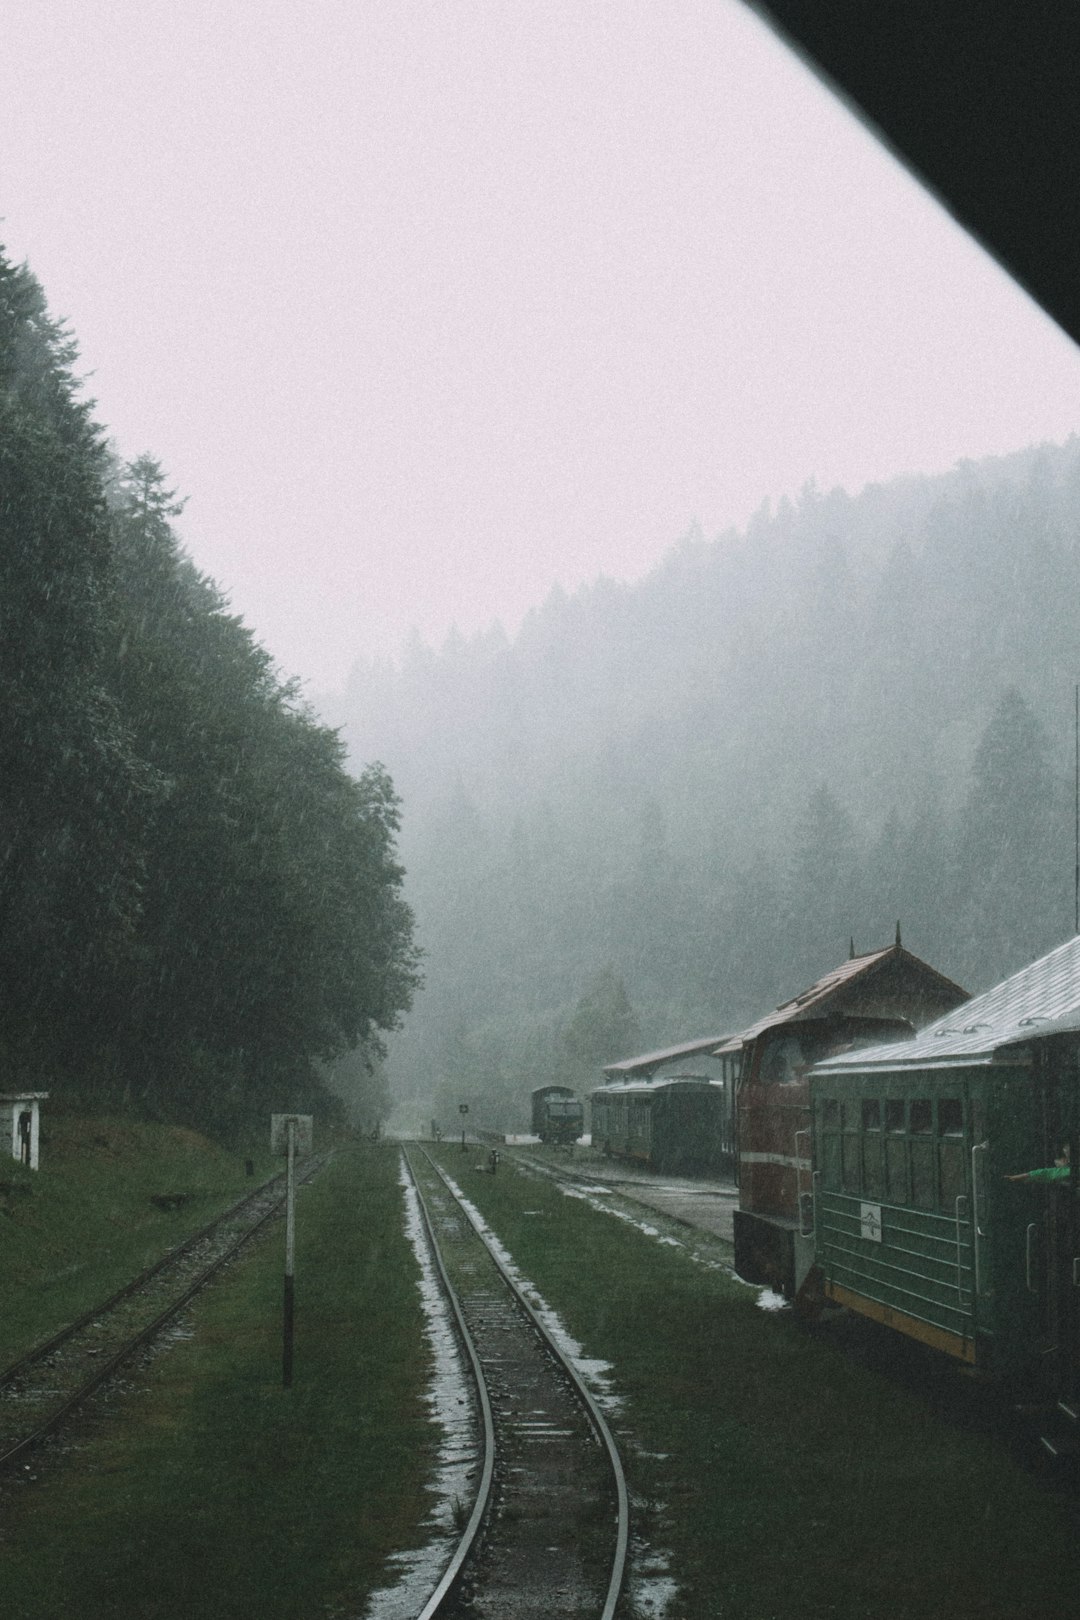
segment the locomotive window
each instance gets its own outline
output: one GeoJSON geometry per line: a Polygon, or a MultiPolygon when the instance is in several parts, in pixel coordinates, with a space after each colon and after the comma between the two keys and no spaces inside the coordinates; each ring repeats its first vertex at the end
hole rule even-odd
{"type": "Polygon", "coordinates": [[[932,1104],[930,1099],[912,1100],[910,1130],[912,1134],[929,1134],[932,1130],[932,1104]]]}
{"type": "Polygon", "coordinates": [[[864,1131],[871,1132],[881,1131],[880,1100],[875,1099],[865,1099],[862,1104],[862,1127],[864,1131]]]}
{"type": "Polygon", "coordinates": [[[938,1129],[940,1135],[961,1135],[963,1127],[962,1110],[962,1101],[958,1098],[943,1098],[938,1100],[938,1129]]]}
{"type": "Polygon", "coordinates": [[[905,1129],[905,1105],[903,1100],[887,1100],[885,1104],[885,1127],[887,1132],[894,1133],[903,1133],[905,1129]]]}

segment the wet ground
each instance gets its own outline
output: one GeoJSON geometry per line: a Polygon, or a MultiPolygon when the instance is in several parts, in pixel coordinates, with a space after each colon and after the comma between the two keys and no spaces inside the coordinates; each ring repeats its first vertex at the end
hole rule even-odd
{"type": "Polygon", "coordinates": [[[582,1191],[602,1193],[606,1189],[669,1218],[709,1233],[726,1243],[733,1244],[733,1214],[738,1205],[738,1192],[733,1182],[711,1179],[670,1177],[612,1160],[602,1160],[583,1155],[554,1158],[538,1153],[534,1142],[520,1139],[507,1145],[507,1151],[543,1173],[580,1186],[582,1191]]]}

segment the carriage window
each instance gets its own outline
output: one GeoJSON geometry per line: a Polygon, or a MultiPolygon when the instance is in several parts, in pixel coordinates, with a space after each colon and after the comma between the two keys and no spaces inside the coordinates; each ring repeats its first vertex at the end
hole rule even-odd
{"type": "Polygon", "coordinates": [[[877,1132],[881,1129],[880,1104],[879,1099],[865,1099],[862,1104],[862,1129],[867,1132],[877,1132]]]}
{"type": "Polygon", "coordinates": [[[938,1103],[938,1129],[940,1135],[961,1135],[963,1127],[962,1112],[962,1101],[958,1098],[941,1098],[938,1103]]]}
{"type": "Polygon", "coordinates": [[[822,1121],[824,1129],[837,1130],[840,1126],[840,1105],[838,1100],[834,1098],[827,1098],[823,1100],[822,1121]]]}
{"type": "Polygon", "coordinates": [[[903,1133],[905,1129],[905,1105],[903,1100],[887,1100],[885,1104],[885,1128],[888,1133],[903,1133]]]}
{"type": "Polygon", "coordinates": [[[932,1130],[932,1104],[930,1099],[912,1100],[911,1109],[910,1130],[912,1134],[929,1134],[932,1130]]]}

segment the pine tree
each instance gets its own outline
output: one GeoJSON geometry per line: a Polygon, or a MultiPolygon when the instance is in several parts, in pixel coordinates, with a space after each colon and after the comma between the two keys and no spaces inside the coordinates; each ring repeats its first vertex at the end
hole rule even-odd
{"type": "Polygon", "coordinates": [[[563,1037],[565,1049],[580,1072],[595,1081],[598,1077],[596,1072],[605,1064],[636,1055],[641,1041],[640,1027],[624,982],[608,965],[594,976],[585,987],[563,1037]]]}
{"type": "Polygon", "coordinates": [[[1051,767],[1046,731],[1022,695],[1012,687],[1001,696],[976,749],[969,793],[961,814],[955,878],[958,907],[958,955],[975,987],[1005,976],[1066,937],[1071,860],[1063,790],[1051,767]]]}
{"type": "Polygon", "coordinates": [[[137,752],[106,681],[104,650],[112,603],[111,545],[104,491],[106,460],[102,440],[74,376],[76,347],[62,326],[50,318],[41,289],[27,269],[12,266],[0,252],[0,687],[5,697],[0,739],[0,1037],[29,1065],[55,1065],[63,1052],[79,1052],[85,1063],[96,1040],[101,986],[112,976],[138,918],[146,865],[141,820],[162,786],[137,752]]]}

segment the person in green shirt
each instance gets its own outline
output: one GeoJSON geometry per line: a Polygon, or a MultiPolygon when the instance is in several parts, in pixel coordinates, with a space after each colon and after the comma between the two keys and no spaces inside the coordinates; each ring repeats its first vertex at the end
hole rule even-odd
{"type": "Polygon", "coordinates": [[[1019,1181],[1052,1182],[1066,1180],[1070,1177],[1070,1150],[1068,1142],[1062,1144],[1061,1155],[1056,1159],[1053,1166],[1012,1175],[1008,1175],[1004,1178],[1014,1182],[1019,1181]]]}

